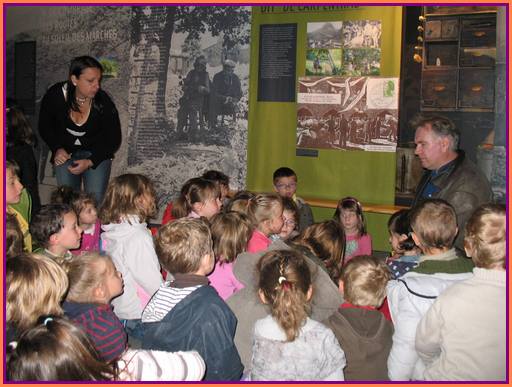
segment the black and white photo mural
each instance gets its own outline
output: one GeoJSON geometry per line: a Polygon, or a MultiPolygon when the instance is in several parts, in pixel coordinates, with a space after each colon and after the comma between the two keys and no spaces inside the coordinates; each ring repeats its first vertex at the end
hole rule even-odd
{"type": "Polygon", "coordinates": [[[248,102],[250,7],[148,6],[133,8],[131,24],[132,36],[132,46],[130,52],[131,67],[129,105],[129,130],[128,169],[133,172],[146,173],[158,186],[160,208],[177,195],[183,183],[190,178],[198,176],[208,169],[219,169],[231,178],[233,188],[242,188],[245,183],[248,102]]]}

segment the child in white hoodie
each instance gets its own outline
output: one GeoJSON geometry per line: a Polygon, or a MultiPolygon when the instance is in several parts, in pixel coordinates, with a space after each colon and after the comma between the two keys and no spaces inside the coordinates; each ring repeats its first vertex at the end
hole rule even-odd
{"type": "Polygon", "coordinates": [[[387,296],[390,312],[394,326],[393,343],[388,359],[388,377],[394,381],[423,380],[423,373],[425,366],[415,349],[415,341],[416,329],[420,320],[434,302],[436,298],[451,286],[460,281],[470,278],[473,264],[468,258],[458,256],[453,245],[458,231],[456,214],[454,208],[444,200],[436,198],[425,200],[411,209],[410,222],[412,230],[411,235],[415,243],[422,251],[418,265],[398,279],[389,281],[387,285],[387,296]]]}
{"type": "Polygon", "coordinates": [[[124,174],[113,179],[108,186],[100,215],[103,232],[101,236],[101,245],[103,250],[112,257],[117,270],[121,272],[124,280],[124,293],[112,301],[115,313],[123,323],[130,339],[142,340],[141,318],[142,312],[148,301],[158,289],[163,279],[160,272],[160,266],[155,251],[152,237],[145,221],[155,215],[156,209],[154,188],[150,180],[145,176],[137,174],[124,174]]]}

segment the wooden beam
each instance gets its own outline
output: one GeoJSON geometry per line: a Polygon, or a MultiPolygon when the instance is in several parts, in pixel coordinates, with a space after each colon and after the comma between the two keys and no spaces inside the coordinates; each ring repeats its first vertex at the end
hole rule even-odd
{"type": "MultiPolygon", "coordinates": [[[[389,205],[381,204],[365,203],[361,203],[364,212],[368,212],[384,214],[388,214],[390,215],[402,209],[406,209],[410,208],[405,206],[389,205]]],[[[329,208],[336,209],[338,202],[337,200],[333,200],[312,198],[303,198],[310,206],[324,208],[329,208]]]]}

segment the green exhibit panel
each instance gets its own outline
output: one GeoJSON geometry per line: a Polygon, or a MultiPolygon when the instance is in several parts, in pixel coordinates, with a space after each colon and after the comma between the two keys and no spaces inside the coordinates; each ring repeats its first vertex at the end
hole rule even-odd
{"type": "MultiPolygon", "coordinates": [[[[307,31],[309,23],[359,21],[378,21],[381,28],[380,45],[380,77],[399,77],[402,23],[402,7],[391,6],[268,6],[266,7],[253,7],[252,21],[249,115],[247,189],[259,192],[272,190],[272,173],[277,167],[288,166],[295,170],[298,176],[298,195],[302,197],[337,200],[345,196],[353,196],[365,203],[394,204],[395,186],[396,153],[338,149],[312,149],[311,155],[297,156],[297,98],[298,78],[306,76],[306,61],[308,45],[307,31]],[[260,54],[260,31],[267,26],[296,25],[295,96],[292,102],[278,102],[262,100],[258,94],[260,54]]],[[[386,223],[389,215],[371,214],[367,217],[368,228],[374,240],[374,250],[388,250],[386,223]]],[[[333,211],[325,209],[313,208],[316,220],[321,220],[331,217],[333,211]]]]}

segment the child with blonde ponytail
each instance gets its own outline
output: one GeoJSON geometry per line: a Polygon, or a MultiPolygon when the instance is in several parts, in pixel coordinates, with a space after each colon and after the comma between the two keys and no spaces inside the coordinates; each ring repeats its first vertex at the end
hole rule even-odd
{"type": "Polygon", "coordinates": [[[269,252],[262,256],[257,266],[259,274],[259,295],[262,302],[270,307],[271,315],[257,321],[254,328],[253,353],[249,376],[250,380],[309,380],[344,380],[343,369],[346,363],[344,353],[331,330],[322,324],[308,317],[308,303],[313,293],[311,274],[304,257],[298,252],[286,250],[269,252]]]}

